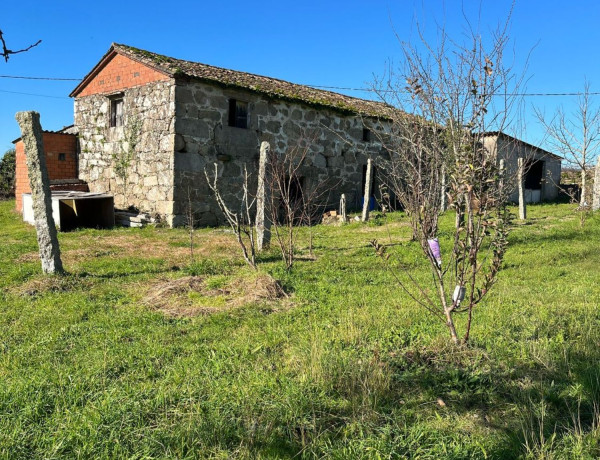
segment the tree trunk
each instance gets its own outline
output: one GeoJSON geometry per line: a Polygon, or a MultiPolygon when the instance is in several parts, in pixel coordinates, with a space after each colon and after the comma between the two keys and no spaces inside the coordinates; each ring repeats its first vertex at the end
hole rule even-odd
{"type": "Polygon", "coordinates": [[[581,187],[580,192],[581,192],[579,205],[582,209],[583,208],[587,207],[587,202],[586,198],[587,192],[587,177],[586,170],[582,168],[581,173],[581,187]]]}
{"type": "Polygon", "coordinates": [[[441,178],[441,197],[440,210],[441,212],[445,212],[447,208],[446,187],[446,176],[445,167],[442,167],[441,178]]]}

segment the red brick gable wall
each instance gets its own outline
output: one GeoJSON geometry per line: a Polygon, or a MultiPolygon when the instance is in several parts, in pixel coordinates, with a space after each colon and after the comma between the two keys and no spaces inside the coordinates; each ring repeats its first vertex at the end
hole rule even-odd
{"type": "MultiPolygon", "coordinates": [[[[77,141],[76,136],[71,134],[51,133],[43,133],[43,139],[49,178],[50,180],[69,179],[77,179],[77,141]],[[64,160],[60,160],[60,154],[64,154],[64,160]]],[[[16,210],[22,213],[22,194],[31,192],[30,188],[23,142],[20,140],[15,143],[16,157],[16,167],[15,174],[16,184],[15,188],[16,202],[16,210]]]]}
{"type": "Polygon", "coordinates": [[[81,97],[96,94],[108,94],[117,92],[132,87],[144,85],[151,82],[160,81],[168,81],[170,77],[148,67],[122,55],[116,54],[90,81],[75,97],[81,97]]]}

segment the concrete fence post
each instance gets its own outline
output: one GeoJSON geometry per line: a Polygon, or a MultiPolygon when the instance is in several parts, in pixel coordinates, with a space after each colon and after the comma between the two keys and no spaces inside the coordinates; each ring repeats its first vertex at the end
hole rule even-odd
{"type": "Polygon", "coordinates": [[[342,219],[342,222],[345,223],[347,222],[346,200],[346,196],[345,194],[341,194],[340,201],[340,207],[339,211],[342,219]]]}
{"type": "Polygon", "coordinates": [[[525,191],[525,162],[524,158],[518,158],[518,184],[519,206],[519,220],[526,220],[526,214],[525,191]]]}
{"type": "Polygon", "coordinates": [[[372,172],[372,160],[370,157],[367,162],[367,166],[365,182],[364,198],[361,221],[366,222],[369,217],[369,212],[371,192],[372,172]]]}
{"type": "Polygon", "coordinates": [[[593,194],[592,211],[596,211],[600,209],[600,156],[599,156],[596,164],[594,178],[593,190],[593,194]]]}

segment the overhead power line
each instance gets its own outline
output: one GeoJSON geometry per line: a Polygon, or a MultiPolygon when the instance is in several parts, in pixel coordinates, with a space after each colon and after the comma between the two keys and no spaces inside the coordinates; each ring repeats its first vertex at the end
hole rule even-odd
{"type": "Polygon", "coordinates": [[[5,93],[15,94],[33,96],[50,98],[61,99],[70,99],[69,97],[63,96],[56,96],[40,94],[23,92],[10,91],[6,90],[0,90],[0,92],[5,93]]]}
{"type": "MultiPolygon", "coordinates": [[[[505,96],[528,97],[552,97],[575,96],[581,96],[585,94],[582,92],[549,92],[545,93],[537,92],[519,92],[517,93],[497,93],[493,96],[505,96]]],[[[305,84],[302,86],[306,86],[319,89],[332,90],[355,91],[377,93],[391,93],[398,91],[394,89],[386,90],[378,90],[371,88],[361,88],[319,85],[305,84]]],[[[4,75],[0,75],[0,78],[31,80],[54,81],[80,81],[83,79],[77,78],[43,77],[4,75]]],[[[599,96],[600,92],[589,92],[588,95],[599,96]]],[[[19,94],[37,95],[38,94],[22,93],[14,93],[19,94]]],[[[57,97],[40,95],[38,96],[51,97],[57,97]]],[[[6,93],[10,91],[2,91],[6,93]]]]}
{"type": "Polygon", "coordinates": [[[22,76],[4,75],[0,75],[0,78],[18,79],[33,80],[37,80],[58,81],[81,81],[81,79],[72,78],[68,78],[46,77],[42,77],[22,76]]]}
{"type": "MultiPolygon", "coordinates": [[[[580,92],[564,92],[542,93],[532,93],[525,92],[521,93],[495,93],[494,96],[532,96],[536,97],[543,96],[581,96],[586,93],[580,92]]],[[[354,91],[382,93],[399,92],[404,92],[393,89],[387,90],[378,90],[371,88],[360,88],[344,87],[332,86],[312,85],[309,84],[305,85],[313,88],[333,90],[341,90],[354,91]]],[[[600,92],[588,92],[587,95],[600,95],[600,92]]]]}

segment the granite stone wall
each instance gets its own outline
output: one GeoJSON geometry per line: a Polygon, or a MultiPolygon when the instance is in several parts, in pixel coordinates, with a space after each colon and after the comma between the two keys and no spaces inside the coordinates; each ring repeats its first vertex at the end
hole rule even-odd
{"type": "Polygon", "coordinates": [[[253,186],[256,181],[260,143],[265,140],[270,143],[273,154],[280,155],[292,148],[308,148],[307,161],[302,169],[303,187],[309,188],[326,181],[338,184],[329,196],[330,205],[335,208],[341,194],[345,193],[350,206],[359,207],[362,194],[363,168],[369,156],[376,160],[383,152],[376,133],[386,128],[380,121],[319,107],[271,99],[250,91],[222,87],[200,82],[178,83],[175,89],[174,192],[174,225],[184,224],[188,197],[191,196],[200,225],[212,225],[222,222],[222,216],[207,186],[204,174],[205,167],[211,174],[214,170],[214,163],[218,163],[220,188],[226,201],[235,209],[241,198],[243,168],[248,168],[253,186]],[[231,98],[248,104],[247,128],[229,126],[229,111],[231,98]],[[366,127],[371,133],[363,133],[366,127]],[[366,136],[371,140],[362,140],[366,136]]]}
{"type": "Polygon", "coordinates": [[[125,208],[132,205],[143,211],[158,215],[171,225],[173,216],[174,184],[175,98],[175,81],[161,81],[122,90],[124,122],[122,126],[110,127],[110,112],[111,98],[117,95],[95,94],[75,99],[75,123],[79,131],[80,154],[79,161],[79,178],[88,182],[91,191],[114,193],[116,207],[125,208]]]}

